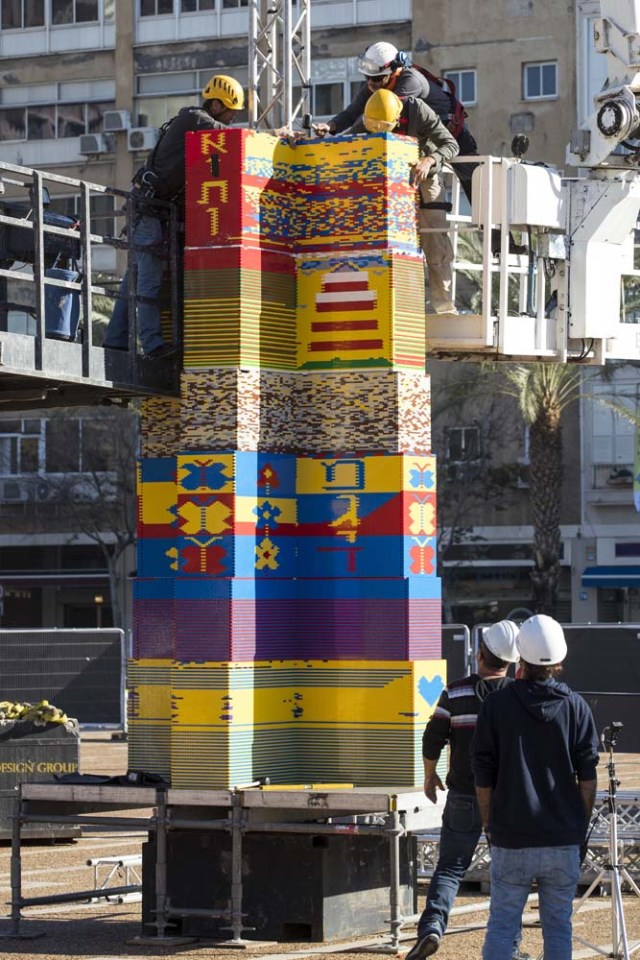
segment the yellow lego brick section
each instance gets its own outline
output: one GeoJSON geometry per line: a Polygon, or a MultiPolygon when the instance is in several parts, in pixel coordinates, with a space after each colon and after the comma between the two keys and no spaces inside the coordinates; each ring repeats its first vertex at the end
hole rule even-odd
{"type": "Polygon", "coordinates": [[[325,494],[333,492],[377,493],[424,490],[436,490],[435,456],[427,455],[402,454],[402,455],[379,456],[375,455],[334,458],[330,457],[298,458],[296,462],[296,486],[298,494],[325,494]]]}
{"type": "Polygon", "coordinates": [[[138,482],[139,521],[144,525],[163,524],[170,524],[175,520],[174,511],[177,499],[176,483],[166,482],[148,482],[144,483],[138,482]]]}
{"type": "Polygon", "coordinates": [[[155,722],[168,725],[171,717],[171,661],[164,659],[138,659],[129,661],[127,673],[129,721],[155,722]]]}
{"type": "Polygon", "coordinates": [[[182,664],[172,672],[173,723],[178,726],[237,729],[250,726],[256,729],[266,726],[324,726],[354,729],[374,727],[383,729],[423,727],[429,717],[445,684],[446,664],[439,661],[284,661],[226,664],[218,663],[182,664]]]}
{"type": "MultiPolygon", "coordinates": [[[[408,138],[385,135],[365,135],[351,139],[323,139],[299,142],[293,150],[288,144],[279,144],[274,155],[274,177],[294,184],[296,189],[287,193],[288,225],[297,249],[370,248],[372,244],[411,252],[416,250],[417,238],[415,221],[416,191],[409,184],[410,168],[418,159],[417,144],[408,138]]],[[[276,216],[270,224],[268,216],[264,219],[280,234],[284,233],[276,216]]]]}
{"type": "Polygon", "coordinates": [[[365,253],[297,257],[297,285],[298,369],[392,366],[423,369],[426,344],[424,317],[424,274],[422,258],[389,254],[388,250],[365,253]]]}
{"type": "Polygon", "coordinates": [[[297,505],[295,499],[289,498],[280,498],[265,494],[261,498],[238,496],[234,499],[235,515],[235,523],[239,524],[267,526],[273,525],[279,528],[284,524],[295,525],[297,517],[297,505]]]}

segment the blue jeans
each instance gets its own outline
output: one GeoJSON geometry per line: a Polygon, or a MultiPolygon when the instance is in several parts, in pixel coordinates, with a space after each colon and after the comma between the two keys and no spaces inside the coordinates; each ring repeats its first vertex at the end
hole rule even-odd
{"type": "Polygon", "coordinates": [[[451,789],[448,793],[443,814],[439,848],[439,858],[429,886],[426,906],[418,923],[416,938],[420,939],[432,931],[442,936],[446,929],[449,915],[462,880],[470,864],[481,834],[481,821],[475,796],[454,793],[451,789]]]}
{"type": "Polygon", "coordinates": [[[515,933],[521,924],[522,915],[531,887],[532,881],[536,880],[544,945],[544,960],[572,960],[572,932],[571,919],[574,897],[579,877],[579,845],[560,847],[538,847],[510,849],[493,846],[491,852],[491,905],[486,937],[483,949],[483,960],[509,960],[515,933]]]}
{"type": "MultiPolygon", "coordinates": [[[[141,216],[133,230],[134,255],[137,269],[137,283],[136,288],[137,304],[138,332],[144,353],[148,353],[162,345],[160,301],[164,267],[160,246],[163,238],[162,222],[157,218],[150,216],[141,216]]],[[[109,322],[103,346],[112,348],[127,349],[128,345],[129,315],[129,279],[127,270],[122,280],[111,318],[109,322]]]]}
{"type": "MultiPolygon", "coordinates": [[[[426,905],[417,925],[417,940],[421,939],[433,931],[442,937],[447,927],[449,915],[460,885],[470,865],[482,831],[480,814],[475,796],[457,793],[449,790],[444,808],[440,838],[438,862],[429,886],[426,905]]],[[[510,957],[518,948],[522,939],[521,924],[517,924],[517,929],[511,940],[510,957]]]]}

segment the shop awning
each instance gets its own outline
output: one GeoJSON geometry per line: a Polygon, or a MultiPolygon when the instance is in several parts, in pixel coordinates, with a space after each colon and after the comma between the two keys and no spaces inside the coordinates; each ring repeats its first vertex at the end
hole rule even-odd
{"type": "Polygon", "coordinates": [[[586,567],[582,575],[582,587],[612,587],[616,588],[629,587],[640,587],[640,566],[633,566],[616,565],[612,566],[598,566],[586,567]]]}

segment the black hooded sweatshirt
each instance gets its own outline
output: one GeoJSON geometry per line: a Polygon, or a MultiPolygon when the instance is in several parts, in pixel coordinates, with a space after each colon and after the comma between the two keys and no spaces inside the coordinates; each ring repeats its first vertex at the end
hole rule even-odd
{"type": "Polygon", "coordinates": [[[471,748],[472,766],[477,787],[492,788],[489,829],[492,841],[497,846],[512,848],[558,846],[582,844],[589,823],[577,781],[595,781],[598,759],[598,739],[591,711],[584,700],[563,683],[551,679],[543,681],[518,680],[485,700],[481,707],[471,748]]]}

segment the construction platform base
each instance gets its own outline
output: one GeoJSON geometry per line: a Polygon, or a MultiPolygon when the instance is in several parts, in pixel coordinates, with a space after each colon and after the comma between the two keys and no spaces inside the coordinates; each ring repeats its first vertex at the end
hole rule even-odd
{"type": "MultiPolygon", "coordinates": [[[[402,924],[415,921],[417,874],[415,850],[416,836],[441,824],[442,806],[429,803],[419,788],[355,788],[335,786],[244,788],[233,790],[177,790],[161,787],[24,784],[17,799],[12,844],[12,935],[25,934],[22,907],[44,903],[44,898],[23,898],[21,887],[20,827],[36,822],[103,825],[110,829],[145,828],[149,836],[142,849],[143,942],[166,943],[177,939],[212,938],[232,946],[259,941],[328,941],[389,931],[389,949],[397,949],[402,924]],[[115,810],[132,811],[130,816],[112,816],[115,810]]],[[[57,895],[56,901],[86,898],[86,893],[57,895]]],[[[131,890],[125,887],[97,891],[109,896],[131,890]]]]}

